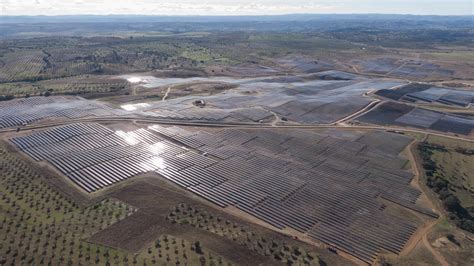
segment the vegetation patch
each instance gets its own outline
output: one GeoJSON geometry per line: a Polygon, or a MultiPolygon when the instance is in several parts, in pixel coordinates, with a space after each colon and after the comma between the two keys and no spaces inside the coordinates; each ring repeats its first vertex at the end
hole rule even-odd
{"type": "Polygon", "coordinates": [[[229,239],[246,248],[265,256],[271,257],[277,261],[285,263],[289,265],[322,265],[326,264],[316,255],[297,246],[293,246],[276,238],[269,238],[258,233],[253,232],[246,227],[239,224],[231,220],[223,218],[203,210],[184,203],[180,203],[170,212],[167,218],[171,223],[178,224],[185,226],[192,226],[199,229],[204,230],[229,239]]]}
{"type": "Polygon", "coordinates": [[[168,235],[165,234],[159,237],[153,244],[146,248],[146,252],[142,255],[153,265],[161,265],[164,263],[168,265],[231,265],[230,262],[203,247],[199,241],[191,242],[184,239],[168,235]]]}
{"type": "Polygon", "coordinates": [[[441,145],[428,142],[422,142],[418,146],[423,163],[423,167],[425,170],[427,184],[433,191],[437,193],[444,207],[449,214],[449,218],[460,228],[470,232],[474,234],[474,211],[472,195],[474,191],[472,187],[472,167],[474,163],[474,159],[472,156],[474,150],[462,148],[452,148],[441,145]]]}

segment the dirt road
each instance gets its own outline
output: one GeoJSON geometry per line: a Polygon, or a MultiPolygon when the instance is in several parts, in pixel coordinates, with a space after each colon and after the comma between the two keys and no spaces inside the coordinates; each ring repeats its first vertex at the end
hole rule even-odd
{"type": "Polygon", "coordinates": [[[169,94],[171,90],[171,86],[169,87],[168,87],[162,99],[162,101],[165,101],[169,94]]]}
{"type": "MultiPolygon", "coordinates": [[[[438,204],[431,199],[430,198],[426,187],[421,180],[421,175],[423,174],[423,170],[421,166],[421,162],[419,161],[419,157],[415,155],[416,151],[416,146],[417,142],[413,141],[408,148],[408,158],[412,163],[412,167],[415,177],[414,175],[415,182],[417,182],[419,187],[422,191],[427,197],[431,204],[433,209],[435,209],[440,216],[437,220],[431,222],[425,225],[416,235],[406,246],[403,253],[407,254],[411,252],[421,240],[426,249],[432,254],[434,258],[440,265],[445,266],[449,266],[449,264],[443,256],[436,250],[430,244],[427,236],[434,226],[435,226],[440,222],[443,217],[443,212],[438,204]]],[[[426,134],[425,137],[426,140],[426,134]]]]}

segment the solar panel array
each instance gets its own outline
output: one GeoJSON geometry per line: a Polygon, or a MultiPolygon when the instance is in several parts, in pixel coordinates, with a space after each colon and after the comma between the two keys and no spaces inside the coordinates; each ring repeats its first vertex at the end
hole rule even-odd
{"type": "Polygon", "coordinates": [[[463,107],[467,107],[471,105],[474,101],[474,92],[466,90],[456,90],[445,88],[432,87],[423,91],[407,94],[401,99],[412,102],[423,102],[428,103],[435,102],[448,105],[453,105],[463,107]]]}
{"type": "Polygon", "coordinates": [[[371,90],[389,88],[403,84],[398,82],[389,82],[381,80],[320,80],[318,76],[304,79],[296,76],[286,76],[284,77],[245,81],[234,81],[239,87],[220,93],[209,95],[190,95],[158,102],[148,103],[146,107],[141,107],[140,111],[149,116],[154,116],[162,119],[185,120],[240,122],[256,122],[272,120],[275,114],[280,117],[284,117],[290,121],[305,123],[332,123],[361,109],[368,105],[372,100],[362,95],[371,90]],[[197,107],[192,104],[197,100],[203,100],[207,103],[204,108],[197,107]]]}
{"type": "Polygon", "coordinates": [[[33,97],[21,99],[17,99],[0,103],[0,128],[19,126],[46,119],[53,118],[66,118],[70,119],[87,117],[119,115],[124,113],[120,110],[116,110],[94,101],[90,101],[77,97],[70,97],[53,96],[49,97],[33,97]]]}
{"type": "Polygon", "coordinates": [[[426,84],[421,84],[414,83],[395,89],[382,89],[376,92],[376,94],[393,100],[410,102],[425,103],[436,103],[461,107],[469,107],[474,101],[474,92],[466,89],[457,89],[441,87],[432,87],[426,84]]]}
{"type": "Polygon", "coordinates": [[[36,160],[46,160],[87,192],[92,192],[141,173],[153,171],[174,183],[222,207],[234,206],[279,228],[288,227],[349,253],[367,262],[372,262],[378,253],[384,250],[399,253],[417,227],[402,217],[396,217],[385,212],[379,197],[431,216],[435,214],[414,204],[421,192],[411,186],[412,174],[401,169],[407,161],[397,155],[412,140],[405,136],[382,132],[374,132],[363,135],[336,137],[299,130],[280,132],[272,130],[249,130],[225,129],[211,133],[204,131],[191,132],[177,126],[167,127],[156,125],[128,132],[113,131],[97,123],[85,124],[78,123],[55,128],[12,139],[13,143],[36,160]]]}
{"type": "Polygon", "coordinates": [[[154,117],[162,119],[179,120],[206,121],[214,122],[218,121],[235,122],[257,122],[269,119],[273,117],[272,113],[261,108],[256,108],[234,109],[228,110],[209,108],[190,107],[186,106],[182,109],[173,107],[173,110],[159,108],[154,110],[151,112],[143,112],[143,114],[150,117],[154,117]]]}
{"type": "MultiPolygon", "coordinates": [[[[46,160],[87,192],[92,192],[139,174],[152,171],[164,166],[165,160],[167,165],[172,165],[180,169],[188,166],[186,161],[176,155],[181,155],[185,156],[188,151],[151,133],[145,129],[139,129],[131,132],[113,131],[97,123],[77,123],[59,127],[25,136],[11,139],[14,144],[37,161],[46,160]]],[[[187,156],[192,158],[193,154],[187,156]]]]}
{"type": "Polygon", "coordinates": [[[290,135],[277,133],[270,130],[263,130],[248,132],[232,129],[226,129],[213,134],[205,132],[190,133],[176,127],[168,128],[153,125],[150,129],[169,139],[180,143],[200,153],[204,153],[217,161],[203,168],[192,167],[181,171],[171,168],[160,169],[156,171],[169,180],[223,207],[232,205],[279,228],[289,227],[349,253],[367,262],[372,262],[378,253],[384,250],[398,253],[415,230],[416,226],[403,218],[390,215],[383,211],[384,207],[376,198],[382,198],[430,216],[437,217],[434,213],[416,205],[415,201],[420,196],[420,191],[410,186],[412,174],[401,169],[407,161],[397,155],[412,139],[396,134],[376,132],[360,137],[356,141],[309,133],[305,131],[292,131],[290,135]]]}
{"type": "Polygon", "coordinates": [[[425,129],[429,129],[442,132],[448,132],[465,135],[470,135],[474,129],[474,121],[471,117],[446,113],[420,108],[410,106],[405,104],[394,102],[385,102],[369,112],[358,118],[356,120],[363,122],[385,125],[394,125],[407,126],[425,129]]]}

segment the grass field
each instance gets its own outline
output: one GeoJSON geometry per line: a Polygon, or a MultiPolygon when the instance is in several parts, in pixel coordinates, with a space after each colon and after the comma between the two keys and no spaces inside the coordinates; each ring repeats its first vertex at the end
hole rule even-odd
{"type": "Polygon", "coordinates": [[[467,142],[450,138],[446,138],[441,136],[429,135],[427,139],[426,140],[427,142],[434,143],[445,146],[452,149],[461,148],[474,149],[474,143],[472,142],[467,142]]]}
{"type": "Polygon", "coordinates": [[[422,56],[427,58],[428,59],[445,61],[449,61],[462,62],[466,60],[471,62],[474,61],[474,52],[470,51],[453,51],[449,52],[436,52],[424,53],[422,56]]]}
{"type": "Polygon", "coordinates": [[[449,182],[455,189],[454,193],[465,207],[468,208],[474,207],[474,197],[472,196],[474,192],[474,156],[459,152],[459,148],[474,149],[474,144],[454,140],[431,135],[427,140],[427,142],[442,145],[448,149],[445,151],[434,150],[431,158],[433,159],[437,166],[438,171],[437,178],[441,178],[449,182]]]}
{"type": "Polygon", "coordinates": [[[435,152],[432,158],[438,165],[441,170],[439,177],[444,179],[457,188],[456,193],[463,204],[464,205],[469,207],[474,206],[474,197],[471,195],[474,191],[474,170],[474,157],[471,155],[467,155],[457,152],[454,150],[450,150],[447,152],[435,152]]]}
{"type": "Polygon", "coordinates": [[[426,177],[425,181],[430,188],[437,193],[440,200],[441,200],[450,220],[461,228],[472,233],[474,230],[474,197],[472,196],[474,192],[474,175],[472,174],[474,171],[474,144],[457,140],[450,139],[437,136],[429,136],[426,140],[419,145],[420,154],[423,160],[423,165],[426,177]]]}
{"type": "Polygon", "coordinates": [[[462,266],[466,265],[471,265],[474,260],[474,253],[472,252],[474,249],[474,242],[466,238],[466,233],[458,229],[450,223],[447,219],[443,219],[442,221],[435,226],[433,231],[428,235],[428,240],[431,245],[452,265],[457,265],[462,266]]]}

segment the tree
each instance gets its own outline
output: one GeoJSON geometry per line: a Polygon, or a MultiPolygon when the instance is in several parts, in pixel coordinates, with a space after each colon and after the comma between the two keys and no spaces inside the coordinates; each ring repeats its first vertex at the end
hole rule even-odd
{"type": "Polygon", "coordinates": [[[456,213],[457,214],[462,207],[460,205],[459,199],[453,195],[449,195],[444,201],[444,205],[446,209],[450,212],[456,213]]]}
{"type": "Polygon", "coordinates": [[[440,192],[440,191],[448,188],[448,182],[447,182],[444,180],[440,178],[437,178],[433,184],[433,188],[437,193],[440,192]]]}
{"type": "Polygon", "coordinates": [[[201,265],[206,265],[206,260],[204,256],[202,256],[199,258],[201,265]]]}
{"type": "Polygon", "coordinates": [[[474,233],[474,221],[472,220],[466,219],[462,219],[458,224],[458,226],[462,229],[472,233],[474,233]]]}
{"type": "Polygon", "coordinates": [[[195,247],[195,252],[199,254],[203,254],[201,245],[199,241],[196,241],[194,245],[195,247]]]}
{"type": "Polygon", "coordinates": [[[457,245],[460,246],[460,244],[457,240],[453,234],[449,234],[446,236],[448,240],[457,245]]]}

